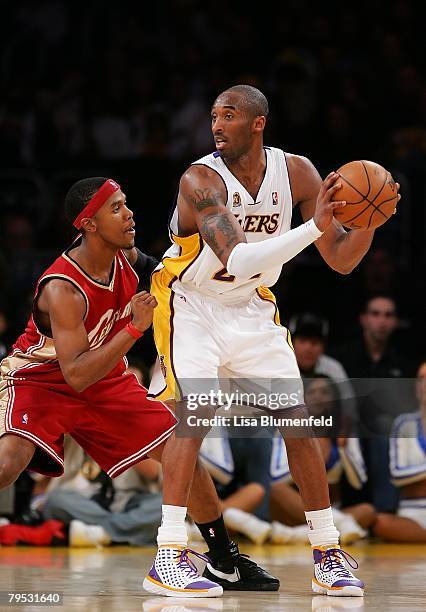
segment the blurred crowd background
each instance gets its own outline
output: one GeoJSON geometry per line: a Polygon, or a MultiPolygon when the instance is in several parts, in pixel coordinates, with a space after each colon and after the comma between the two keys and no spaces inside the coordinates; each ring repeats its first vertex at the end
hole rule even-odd
{"type": "MultiPolygon", "coordinates": [[[[426,258],[425,237],[426,86],[421,41],[424,33],[413,2],[406,0],[360,2],[354,7],[342,4],[333,10],[320,3],[291,0],[253,12],[243,2],[203,5],[192,0],[146,3],[138,9],[128,3],[115,4],[89,0],[82,5],[61,0],[41,0],[36,4],[25,0],[4,4],[0,70],[0,338],[7,346],[21,330],[27,318],[34,282],[44,268],[75,236],[63,217],[62,206],[65,193],[75,180],[92,175],[111,176],[122,184],[137,221],[137,246],[159,257],[168,244],[166,223],[180,176],[187,164],[213,149],[208,111],[218,93],[234,83],[250,83],[260,88],[269,99],[271,109],[265,143],[309,157],[323,175],[352,159],[371,159],[387,167],[401,184],[402,200],[397,215],[377,232],[372,250],[354,273],[342,278],[327,268],[312,246],[287,265],[276,290],[284,323],[300,310],[312,309],[330,320],[330,342],[337,345],[357,334],[358,316],[367,296],[381,292],[395,296],[400,317],[396,336],[414,356],[421,353],[425,335],[423,286],[426,258]]],[[[144,358],[151,362],[154,355],[151,343],[143,346],[144,358]]]]}
{"type": "MultiPolygon", "coordinates": [[[[180,176],[188,164],[214,149],[210,131],[210,108],[218,93],[234,84],[249,83],[263,90],[270,104],[266,144],[309,157],[323,175],[354,159],[369,159],[384,165],[401,185],[401,201],[396,215],[377,231],[371,250],[353,273],[344,277],[327,268],[313,245],[287,264],[274,290],[284,324],[289,325],[294,335],[297,360],[304,376],[324,375],[339,383],[344,377],[414,377],[425,355],[425,316],[426,215],[426,85],[423,22],[419,18],[414,0],[362,1],[354,5],[287,0],[249,9],[247,2],[197,3],[195,0],[156,1],[139,5],[86,0],[84,5],[63,0],[28,0],[2,3],[3,24],[0,56],[0,358],[22,331],[30,312],[35,280],[76,235],[65,219],[62,202],[69,187],[77,180],[90,176],[110,176],[120,183],[135,214],[138,248],[159,258],[168,245],[167,221],[180,176]]],[[[369,480],[357,498],[343,478],[342,498],[347,504],[368,503],[356,517],[364,530],[373,524],[375,510],[394,511],[398,503],[397,490],[390,483],[387,442],[362,443],[369,480]]],[[[7,514],[25,518],[31,496],[44,495],[47,485],[24,473],[15,487],[15,501],[7,514]]],[[[130,360],[146,384],[156,351],[148,334],[131,351],[130,360]]],[[[261,478],[248,476],[242,484],[256,483],[253,500],[237,507],[254,512],[271,485],[266,469],[261,478]]],[[[146,542],[154,537],[161,504],[159,493],[146,542]]],[[[138,475],[157,482],[158,466],[140,468],[138,475]]],[[[373,404],[357,405],[360,422],[369,421],[373,404]]],[[[71,509],[65,520],[61,510],[44,516],[68,521],[75,517],[71,509]]],[[[103,523],[98,514],[77,517],[89,523],[103,523]]],[[[114,541],[132,541],[110,529],[114,541]]],[[[413,404],[399,405],[396,412],[412,410],[413,404]]],[[[296,210],[294,224],[302,221],[296,210]]]]}

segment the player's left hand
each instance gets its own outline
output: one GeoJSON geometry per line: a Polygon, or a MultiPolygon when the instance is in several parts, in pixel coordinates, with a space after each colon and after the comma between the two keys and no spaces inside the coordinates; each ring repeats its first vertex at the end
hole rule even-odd
{"type": "Polygon", "coordinates": [[[131,306],[133,317],[132,322],[135,327],[142,332],[149,328],[153,319],[153,311],[157,304],[156,298],[146,291],[141,291],[133,296],[131,300],[131,306]]]}
{"type": "Polygon", "coordinates": [[[313,219],[316,226],[321,232],[325,231],[331,223],[334,217],[334,210],[344,207],[346,205],[346,201],[337,201],[333,200],[333,196],[341,187],[340,177],[338,173],[332,171],[324,180],[318,195],[313,219]]]}

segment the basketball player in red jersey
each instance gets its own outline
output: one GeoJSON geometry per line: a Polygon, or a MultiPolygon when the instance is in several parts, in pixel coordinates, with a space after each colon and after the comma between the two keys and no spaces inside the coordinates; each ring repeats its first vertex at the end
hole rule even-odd
{"type": "MultiPolygon", "coordinates": [[[[68,192],[65,203],[67,214],[81,235],[44,273],[37,283],[32,312],[25,331],[14,344],[12,351],[0,364],[0,489],[12,483],[25,468],[51,476],[63,474],[63,435],[68,432],[110,476],[114,477],[148,456],[163,460],[164,484],[172,480],[181,449],[170,443],[177,420],[163,402],[147,400],[146,391],[132,374],[126,374],[126,353],[151,324],[156,300],[146,291],[137,292],[139,277],[148,277],[158,262],[135,248],[135,223],[120,187],[114,180],[97,177],[78,181],[68,192]]],[[[207,472],[199,463],[195,468],[194,485],[189,504],[190,514],[201,523],[217,520],[221,513],[215,489],[207,472]]],[[[172,594],[182,592],[186,597],[222,595],[222,587],[198,574],[188,558],[188,549],[183,546],[179,553],[179,582],[172,594]]],[[[252,578],[249,588],[256,589],[260,587],[276,590],[280,583],[251,561],[242,559],[251,572],[252,578]]],[[[165,503],[174,503],[174,497],[168,499],[166,494],[165,503]]]]}
{"type": "Polygon", "coordinates": [[[126,369],[125,354],[151,324],[155,299],[145,291],[137,294],[138,276],[130,262],[135,263],[134,237],[135,233],[132,213],[125,206],[124,196],[114,181],[100,178],[84,180],[76,184],[67,195],[67,211],[82,234],[44,273],[37,283],[32,314],[25,331],[18,339],[9,355],[1,362],[0,420],[1,487],[9,484],[28,466],[52,477],[63,473],[63,433],[70,433],[112,478],[139,460],[170,435],[176,424],[175,416],[162,404],[145,401],[144,392],[133,376],[123,375],[126,369]],[[89,190],[95,193],[83,210],[81,205],[82,193],[89,190]]]}

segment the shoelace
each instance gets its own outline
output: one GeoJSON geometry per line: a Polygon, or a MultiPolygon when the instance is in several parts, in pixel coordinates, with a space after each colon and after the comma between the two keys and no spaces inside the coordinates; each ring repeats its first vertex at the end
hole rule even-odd
{"type": "MultiPolygon", "coordinates": [[[[232,557],[235,561],[239,560],[242,556],[243,557],[247,558],[244,560],[248,560],[249,555],[240,553],[238,546],[234,541],[230,541],[229,551],[232,557]]],[[[250,561],[250,563],[254,563],[252,562],[250,561]]]]}
{"type": "Polygon", "coordinates": [[[258,568],[257,564],[249,558],[249,555],[240,553],[238,546],[235,542],[231,542],[231,546],[230,550],[232,558],[234,559],[235,565],[239,564],[251,569],[257,570],[258,568]]]}
{"type": "Polygon", "coordinates": [[[323,552],[320,564],[320,570],[327,572],[335,570],[338,577],[348,578],[352,578],[351,572],[344,566],[343,561],[346,561],[352,569],[358,569],[358,562],[348,553],[338,548],[330,548],[323,552]]]}
{"type": "Polygon", "coordinates": [[[189,578],[193,578],[199,576],[197,568],[194,563],[190,560],[189,553],[207,562],[210,562],[209,558],[205,555],[193,550],[189,548],[185,548],[180,551],[177,551],[177,555],[179,558],[177,565],[180,569],[186,573],[189,578]]]}

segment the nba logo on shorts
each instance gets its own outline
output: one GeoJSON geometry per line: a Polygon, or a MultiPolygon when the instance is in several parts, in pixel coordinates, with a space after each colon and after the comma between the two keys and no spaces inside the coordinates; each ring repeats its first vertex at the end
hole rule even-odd
{"type": "Polygon", "coordinates": [[[28,422],[28,416],[26,412],[22,417],[22,423],[26,425],[28,422]]]}
{"type": "Polygon", "coordinates": [[[213,528],[209,528],[209,534],[211,537],[215,537],[215,532],[213,528]]]}
{"type": "Polygon", "coordinates": [[[278,205],[278,192],[274,191],[273,193],[272,191],[272,204],[274,205],[278,205]]]}

